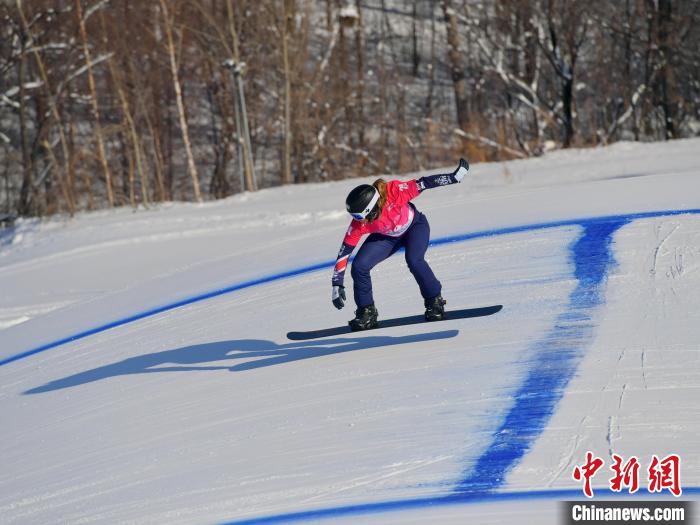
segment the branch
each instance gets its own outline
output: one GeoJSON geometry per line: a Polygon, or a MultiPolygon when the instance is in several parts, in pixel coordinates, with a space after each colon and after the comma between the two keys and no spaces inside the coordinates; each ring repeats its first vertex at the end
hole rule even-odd
{"type": "Polygon", "coordinates": [[[529,95],[530,100],[521,93],[515,93],[514,96],[526,105],[548,120],[563,122],[561,117],[557,114],[555,108],[547,104],[540,96],[534,88],[505,70],[503,66],[503,55],[500,50],[496,53],[498,57],[498,63],[493,58],[493,53],[490,54],[481,38],[477,38],[477,43],[485,57],[491,64],[490,69],[499,75],[506,85],[513,85],[529,95]]]}
{"type": "Polygon", "coordinates": [[[610,138],[617,129],[629,119],[648,88],[654,81],[657,74],[665,65],[667,61],[663,60],[656,64],[649,78],[649,82],[640,84],[634,93],[631,99],[630,104],[623,114],[612,122],[604,136],[599,133],[600,137],[604,144],[608,143],[610,138]]]}
{"type": "Polygon", "coordinates": [[[105,61],[111,59],[115,52],[111,52],[106,54],[98,56],[89,62],[82,66],[76,70],[67,78],[66,83],[67,83],[86,72],[89,67],[93,67],[105,61]]]}
{"type": "Polygon", "coordinates": [[[98,2],[94,5],[86,9],[83,19],[85,22],[97,11],[106,5],[110,3],[110,0],[103,0],[99,2],[98,2]]]}
{"type": "Polygon", "coordinates": [[[313,87],[326,69],[328,65],[333,52],[336,46],[339,34],[340,25],[338,21],[333,24],[331,36],[331,40],[328,45],[327,50],[318,68],[315,72],[310,84],[313,87]]]}
{"type": "Polygon", "coordinates": [[[97,57],[90,62],[85,64],[76,70],[58,84],[56,89],[57,93],[61,93],[63,90],[63,88],[73,80],[88,71],[88,69],[97,65],[112,58],[115,52],[111,52],[104,55],[97,57]]]}
{"type": "Polygon", "coordinates": [[[0,94],[0,106],[4,106],[3,105],[12,107],[15,109],[19,109],[21,105],[17,102],[11,99],[5,94],[0,94]]]}
{"type": "Polygon", "coordinates": [[[454,129],[453,133],[460,137],[465,139],[479,142],[483,144],[497,149],[519,158],[527,158],[527,155],[521,152],[482,136],[467,132],[460,129],[454,129]]]}
{"type": "Polygon", "coordinates": [[[371,166],[377,170],[379,170],[379,166],[376,161],[374,161],[366,150],[356,149],[352,148],[346,144],[333,144],[332,147],[339,150],[359,156],[365,159],[371,166]]]}

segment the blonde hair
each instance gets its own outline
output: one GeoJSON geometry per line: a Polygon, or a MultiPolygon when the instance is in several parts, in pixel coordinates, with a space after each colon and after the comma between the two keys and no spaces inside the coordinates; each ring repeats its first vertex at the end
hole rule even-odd
{"type": "Polygon", "coordinates": [[[387,200],[387,184],[385,180],[381,178],[374,181],[373,185],[378,191],[380,196],[379,199],[378,204],[380,212],[382,211],[387,200]]]}

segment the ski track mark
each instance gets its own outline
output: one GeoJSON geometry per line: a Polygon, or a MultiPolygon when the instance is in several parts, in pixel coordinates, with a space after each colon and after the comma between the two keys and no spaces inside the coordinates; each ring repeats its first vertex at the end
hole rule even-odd
{"type": "MultiPolygon", "coordinates": [[[[668,234],[666,234],[656,247],[653,254],[653,260],[652,267],[650,271],[651,275],[655,275],[657,267],[659,254],[661,249],[664,244],[671,236],[681,226],[678,224],[674,224],[674,226],[668,234]]],[[[659,224],[656,229],[656,233],[657,239],[659,238],[663,224],[659,224]]]]}

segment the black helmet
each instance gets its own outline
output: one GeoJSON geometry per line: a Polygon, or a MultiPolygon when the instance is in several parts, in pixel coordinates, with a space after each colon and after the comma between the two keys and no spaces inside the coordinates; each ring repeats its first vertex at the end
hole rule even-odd
{"type": "Polygon", "coordinates": [[[360,220],[366,219],[373,220],[379,215],[379,191],[372,185],[363,184],[353,189],[348,195],[346,199],[346,209],[355,219],[360,220]]]}

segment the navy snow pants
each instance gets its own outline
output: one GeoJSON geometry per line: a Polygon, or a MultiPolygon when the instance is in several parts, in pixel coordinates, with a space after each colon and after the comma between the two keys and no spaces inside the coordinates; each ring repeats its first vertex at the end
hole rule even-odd
{"type": "Polygon", "coordinates": [[[405,256],[408,267],[419,285],[420,291],[424,299],[433,298],[441,293],[441,284],[435,276],[425,259],[425,254],[429,243],[430,229],[427,219],[422,213],[416,211],[413,223],[401,237],[394,237],[378,234],[370,234],[358,252],[352,265],[351,272],[354,284],[354,298],[358,307],[364,307],[374,303],[370,271],[379,263],[392,255],[401,248],[405,248],[405,256]]]}

